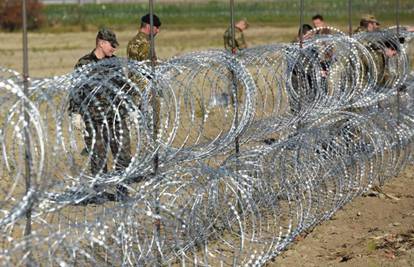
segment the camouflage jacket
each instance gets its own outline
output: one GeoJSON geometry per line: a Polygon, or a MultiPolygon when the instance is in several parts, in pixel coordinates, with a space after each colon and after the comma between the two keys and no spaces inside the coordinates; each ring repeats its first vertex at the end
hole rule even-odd
{"type": "MultiPolygon", "coordinates": [[[[241,50],[247,48],[247,45],[244,36],[243,32],[239,28],[235,27],[235,47],[237,50],[241,50]]],[[[231,27],[229,27],[225,32],[223,37],[224,39],[224,46],[227,50],[231,51],[232,47],[232,34],[231,27]]]]}
{"type": "Polygon", "coordinates": [[[370,62],[365,55],[361,54],[360,56],[362,64],[362,72],[360,72],[361,80],[364,84],[368,82],[370,78],[376,78],[377,86],[376,90],[381,90],[384,86],[388,87],[391,79],[393,75],[390,69],[389,58],[385,55],[385,51],[381,48],[374,45],[370,43],[365,42],[364,44],[367,48],[370,53],[372,59],[372,63],[375,63],[376,77],[370,77],[369,70],[373,71],[373,66],[370,66],[370,62]]]}
{"type": "MultiPolygon", "coordinates": [[[[86,65],[90,63],[97,62],[100,60],[107,59],[105,58],[110,58],[110,57],[106,57],[102,59],[98,59],[95,54],[95,48],[91,53],[87,54],[81,58],[79,59],[74,68],[76,69],[82,66],[86,65]]],[[[112,57],[115,57],[114,54],[112,57]]]]}
{"type": "Polygon", "coordinates": [[[376,49],[378,50],[375,50],[371,53],[372,55],[373,60],[376,66],[377,74],[377,84],[380,88],[379,89],[388,84],[393,75],[392,74],[390,70],[390,67],[388,63],[388,59],[385,53],[386,52],[381,49],[376,49]]]}
{"type": "MultiPolygon", "coordinates": [[[[117,91],[116,93],[116,88],[123,88],[123,82],[117,79],[109,79],[106,84],[109,84],[109,88],[102,86],[95,88],[94,84],[98,82],[93,75],[98,71],[104,77],[106,72],[111,71],[111,69],[103,68],[98,68],[87,74],[92,77],[89,81],[81,80],[79,85],[74,85],[75,89],[70,92],[69,101],[69,107],[68,109],[70,113],[78,113],[84,116],[89,116],[95,120],[99,120],[104,118],[104,116],[110,116],[113,112],[109,112],[108,110],[116,99],[117,91]]],[[[117,57],[115,56],[107,57],[100,59],[97,58],[93,50],[92,52],[80,58],[75,66],[75,70],[83,66],[91,63],[95,63],[102,60],[117,57]]]]}
{"type": "MultiPolygon", "coordinates": [[[[134,60],[141,61],[150,60],[150,36],[142,32],[138,32],[138,33],[134,38],[130,40],[127,46],[127,55],[128,59],[132,59],[134,60]]],[[[155,58],[156,60],[156,56],[154,54],[155,58]]]]}
{"type": "Polygon", "coordinates": [[[359,33],[366,32],[369,30],[367,28],[362,26],[358,26],[358,28],[353,32],[355,33],[359,33]]]}

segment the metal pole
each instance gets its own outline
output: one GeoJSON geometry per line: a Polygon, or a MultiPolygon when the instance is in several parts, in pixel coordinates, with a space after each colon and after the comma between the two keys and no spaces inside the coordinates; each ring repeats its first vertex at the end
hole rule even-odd
{"type": "Polygon", "coordinates": [[[234,13],[234,0],[230,0],[230,15],[231,39],[231,44],[232,52],[234,55],[236,51],[235,50],[236,46],[235,43],[235,36],[234,13]]]}
{"type": "MultiPolygon", "coordinates": [[[[400,33],[400,1],[398,0],[396,0],[396,17],[397,35],[397,39],[399,43],[400,33]]],[[[400,111],[401,99],[400,91],[400,88],[397,88],[397,123],[399,126],[401,117],[400,111]]],[[[398,64],[399,62],[397,60],[397,70],[398,68],[398,64]]]]}
{"type": "MultiPolygon", "coordinates": [[[[232,90],[231,95],[233,100],[235,112],[235,125],[237,129],[239,123],[238,121],[239,109],[239,102],[238,104],[239,98],[238,85],[235,74],[233,70],[231,70],[231,74],[232,90]]],[[[231,36],[231,46],[232,54],[235,55],[237,51],[235,37],[235,33],[234,4],[234,0],[230,0],[230,14],[231,36]]],[[[239,136],[236,136],[235,141],[235,151],[237,158],[240,152],[240,147],[239,136]]],[[[242,211],[242,207],[240,202],[238,199],[237,204],[237,209],[240,214],[242,211]]],[[[237,266],[237,258],[236,254],[233,259],[233,266],[237,266]]],[[[241,199],[241,194],[239,189],[237,194],[239,199],[241,199]]],[[[241,237],[242,232],[239,232],[241,237]]],[[[239,246],[242,248],[242,245],[239,246]]],[[[240,252],[241,255],[241,249],[240,252]]]]}
{"type": "MultiPolygon", "coordinates": [[[[300,20],[299,39],[299,44],[301,50],[303,47],[303,30],[304,12],[304,0],[300,0],[300,20]]],[[[302,127],[301,119],[298,119],[296,132],[298,132],[302,127]]],[[[301,111],[301,102],[302,98],[301,93],[301,89],[300,92],[298,107],[299,111],[301,111]]],[[[299,75],[299,73],[296,74],[299,75]]],[[[297,62],[296,64],[298,64],[297,62]]]]}
{"type": "Polygon", "coordinates": [[[154,31],[154,22],[153,17],[154,11],[153,0],[149,0],[149,4],[150,22],[150,49],[151,65],[152,71],[155,71],[155,63],[156,65],[155,58],[155,50],[154,31]]]}
{"type": "MultiPolygon", "coordinates": [[[[234,0],[230,0],[230,15],[231,35],[231,45],[232,55],[236,54],[235,30],[234,9],[234,0]]],[[[237,82],[233,71],[231,71],[232,79],[232,86],[234,91],[234,95],[232,91],[232,98],[234,98],[234,101],[233,101],[235,109],[235,124],[237,128],[238,126],[238,117],[239,113],[238,92],[237,82]]],[[[240,150],[239,138],[238,135],[235,139],[235,150],[236,154],[239,154],[240,150]]]]}
{"type": "Polygon", "coordinates": [[[304,11],[304,0],[300,0],[300,48],[303,48],[303,21],[304,13],[303,15],[304,11]]]}
{"type": "MultiPolygon", "coordinates": [[[[152,121],[153,119],[153,137],[154,147],[158,146],[157,145],[158,132],[159,122],[159,110],[160,102],[158,98],[156,89],[154,84],[155,80],[153,78],[152,82],[151,93],[152,97],[151,101],[153,112],[152,121]]],[[[154,5],[153,0],[149,0],[150,27],[150,55],[151,69],[152,77],[154,78],[156,61],[155,51],[154,28],[154,21],[153,17],[154,13],[154,5]]],[[[156,266],[162,266],[162,256],[159,250],[158,244],[160,246],[161,238],[161,221],[159,217],[155,219],[154,224],[156,235],[157,241],[156,239],[157,248],[155,253],[157,259],[156,266]]],[[[159,156],[157,151],[154,156],[153,165],[154,173],[154,177],[157,177],[159,165],[159,156]]],[[[155,214],[158,216],[160,212],[159,194],[157,189],[154,193],[155,201],[155,214]]]]}
{"type": "Polygon", "coordinates": [[[397,36],[399,39],[400,35],[400,2],[399,0],[395,1],[397,2],[396,9],[396,18],[397,32],[397,36]]]}
{"type": "MultiPolygon", "coordinates": [[[[29,77],[28,58],[28,48],[27,25],[27,0],[22,0],[22,30],[23,34],[22,38],[23,42],[23,75],[24,95],[28,96],[29,77]]],[[[29,126],[29,116],[26,107],[27,103],[23,100],[23,109],[25,125],[23,126],[25,145],[25,178],[26,194],[30,191],[31,187],[31,172],[32,158],[30,148],[30,137],[28,128],[29,126]]],[[[26,212],[26,222],[25,227],[24,234],[25,238],[31,234],[32,227],[32,214],[31,203],[26,212]]],[[[34,262],[32,258],[31,244],[28,239],[26,245],[25,252],[28,256],[27,261],[27,266],[31,266],[34,262]]]]}
{"type": "MultiPolygon", "coordinates": [[[[153,110],[153,137],[154,145],[156,145],[157,138],[158,134],[159,114],[158,110],[159,102],[156,89],[154,85],[154,80],[152,80],[152,84],[151,91],[152,97],[151,102],[153,110]]],[[[150,53],[151,71],[154,76],[155,70],[156,60],[155,51],[154,28],[153,14],[154,14],[153,0],[149,0],[150,22],[150,53]]],[[[154,157],[153,168],[154,166],[154,175],[158,174],[159,160],[159,156],[157,152],[154,157]]]]}
{"type": "Polygon", "coordinates": [[[348,28],[350,38],[352,35],[352,0],[349,0],[348,3],[348,22],[349,30],[348,28]]]}
{"type": "Polygon", "coordinates": [[[76,7],[77,15],[78,23],[82,25],[83,24],[82,17],[82,12],[81,8],[82,4],[82,0],[78,0],[77,6],[76,7]]]}

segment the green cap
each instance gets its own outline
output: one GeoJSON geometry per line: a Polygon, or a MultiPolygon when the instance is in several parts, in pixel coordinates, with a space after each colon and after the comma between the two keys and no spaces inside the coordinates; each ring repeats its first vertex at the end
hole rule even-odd
{"type": "Polygon", "coordinates": [[[375,23],[379,25],[380,24],[376,18],[375,17],[375,16],[368,14],[366,15],[365,15],[361,17],[361,21],[363,21],[375,23]]]}
{"type": "Polygon", "coordinates": [[[98,33],[96,38],[101,40],[105,40],[111,43],[111,46],[115,48],[119,46],[119,44],[116,38],[116,36],[114,32],[106,28],[101,28],[98,32],[98,33]]]}

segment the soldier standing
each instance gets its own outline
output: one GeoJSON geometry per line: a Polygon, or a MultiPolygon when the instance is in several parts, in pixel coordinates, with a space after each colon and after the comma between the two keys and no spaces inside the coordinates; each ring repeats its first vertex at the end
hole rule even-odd
{"type": "MultiPolygon", "coordinates": [[[[127,46],[127,55],[128,59],[131,59],[139,61],[151,60],[150,55],[150,35],[151,31],[150,22],[150,14],[145,14],[141,19],[141,23],[139,31],[136,36],[132,38],[129,42],[127,46]]],[[[153,18],[153,33],[155,37],[160,30],[161,22],[159,18],[154,13],[153,18]]],[[[156,56],[154,54],[154,60],[156,60],[156,56]]]]}
{"type": "Polygon", "coordinates": [[[317,14],[312,17],[312,23],[314,28],[317,28],[316,33],[317,34],[331,34],[331,31],[327,26],[322,15],[318,14],[317,14]]]}
{"type": "MultiPolygon", "coordinates": [[[[77,91],[71,94],[69,110],[75,127],[80,128],[83,122],[86,132],[84,138],[86,149],[91,155],[90,163],[92,175],[107,172],[107,151],[109,146],[113,155],[116,170],[123,170],[129,166],[131,160],[129,132],[125,118],[127,117],[127,112],[121,103],[117,103],[118,110],[110,110],[118,100],[116,98],[117,92],[112,92],[111,89],[105,87],[98,89],[87,83],[79,87],[77,91]]],[[[119,45],[115,33],[106,28],[101,28],[96,37],[96,46],[93,51],[79,59],[74,69],[82,68],[82,66],[115,57],[114,53],[119,45]]],[[[118,185],[116,197],[111,198],[106,195],[110,200],[120,200],[127,196],[127,190],[123,185],[118,185]]],[[[104,73],[112,70],[104,68],[98,70],[104,73]]],[[[113,80],[109,80],[108,82],[119,83],[119,81],[113,80]]],[[[118,90],[121,87],[117,86],[118,90]]]]}
{"type": "Polygon", "coordinates": [[[243,32],[245,30],[249,27],[249,25],[246,19],[242,19],[235,23],[235,38],[234,51],[232,51],[233,46],[232,43],[232,35],[231,26],[227,28],[227,29],[224,34],[223,39],[224,37],[224,45],[225,49],[234,53],[243,49],[247,48],[247,45],[243,32]]]}
{"type": "Polygon", "coordinates": [[[375,16],[371,15],[368,14],[363,16],[360,21],[360,25],[355,31],[355,33],[364,32],[373,32],[379,30],[379,27],[380,23],[376,20],[375,16]]]}
{"type": "MultiPolygon", "coordinates": [[[[127,58],[131,60],[143,61],[152,60],[156,61],[158,59],[154,51],[153,59],[151,57],[151,45],[150,41],[151,35],[151,27],[150,22],[151,18],[150,14],[145,14],[141,19],[141,23],[140,28],[137,34],[128,42],[127,49],[127,58]]],[[[155,106],[151,107],[154,109],[149,112],[146,123],[147,123],[149,129],[153,128],[152,129],[154,133],[160,126],[160,120],[155,116],[156,120],[151,118],[155,118],[151,115],[151,111],[154,114],[159,114],[160,110],[160,102],[155,96],[155,106]]],[[[152,29],[154,37],[160,32],[161,21],[157,15],[153,14],[152,18],[153,20],[153,25],[152,29]]],[[[146,80],[141,77],[137,77],[131,74],[131,80],[137,84],[139,88],[144,88],[146,85],[147,79],[152,80],[150,76],[146,76],[146,80]]],[[[163,95],[158,90],[157,94],[163,95]]],[[[139,104],[139,110],[141,107],[139,104]]],[[[143,179],[140,176],[139,179],[143,179]]]]}

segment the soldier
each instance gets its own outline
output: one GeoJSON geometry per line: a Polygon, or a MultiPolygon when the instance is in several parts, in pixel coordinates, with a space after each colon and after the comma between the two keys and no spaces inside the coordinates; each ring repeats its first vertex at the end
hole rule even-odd
{"type": "MultiPolygon", "coordinates": [[[[75,92],[71,94],[69,110],[75,127],[80,128],[83,122],[86,132],[84,138],[86,149],[91,155],[90,163],[92,175],[107,172],[107,157],[108,143],[113,155],[116,170],[122,170],[128,167],[131,160],[130,149],[130,140],[128,128],[125,119],[128,115],[122,103],[115,103],[117,100],[115,92],[108,88],[92,88],[92,85],[85,83],[75,92]],[[114,105],[118,107],[118,110],[111,110],[114,105]]],[[[119,45],[115,34],[110,30],[106,28],[101,28],[96,37],[96,46],[93,51],[79,59],[74,69],[82,68],[82,66],[115,57],[114,53],[119,45]]],[[[103,194],[110,200],[120,200],[125,198],[128,193],[126,188],[118,184],[116,197],[109,194],[103,194]]],[[[119,81],[110,79],[106,82],[118,85],[119,81]]],[[[105,72],[112,71],[103,67],[98,71],[102,72],[102,76],[105,72]]],[[[123,86],[115,86],[119,88],[123,86]]]]}
{"type": "MultiPolygon", "coordinates": [[[[362,17],[360,21],[360,26],[356,29],[355,33],[362,32],[372,32],[380,30],[380,23],[376,20],[375,16],[371,15],[366,15],[362,17]]],[[[409,32],[414,32],[414,26],[407,26],[405,27],[401,27],[402,30],[405,30],[409,32]]]]}
{"type": "Polygon", "coordinates": [[[232,34],[231,27],[227,28],[227,29],[224,34],[223,39],[224,37],[224,43],[225,49],[234,53],[243,49],[247,48],[247,44],[244,37],[243,31],[247,29],[249,25],[246,19],[242,19],[235,23],[235,41],[234,48],[233,50],[232,41],[232,34]]]}
{"type": "MultiPolygon", "coordinates": [[[[330,57],[324,53],[322,56],[315,45],[314,47],[309,47],[299,53],[292,68],[290,87],[293,91],[288,93],[291,100],[290,109],[293,115],[297,115],[302,111],[315,102],[319,96],[327,93],[327,83],[326,78],[329,71],[330,57]]],[[[300,42],[300,38],[301,30],[302,28],[303,41],[313,37],[312,27],[308,24],[303,24],[301,28],[299,28],[295,42],[300,42]]]]}
{"type": "Polygon", "coordinates": [[[312,17],[312,21],[313,25],[314,28],[318,28],[320,29],[316,30],[316,34],[331,34],[331,33],[330,29],[328,29],[326,24],[322,15],[318,14],[316,14],[316,15],[312,17]]]}
{"type": "MultiPolygon", "coordinates": [[[[128,42],[127,49],[127,55],[128,59],[132,59],[138,61],[151,60],[150,55],[150,35],[151,31],[150,22],[150,14],[145,14],[141,19],[141,23],[139,31],[135,37],[128,42]]],[[[160,19],[154,13],[153,18],[153,31],[154,36],[159,33],[160,29],[161,23],[160,19]]],[[[154,60],[158,59],[154,53],[154,60]]]]}
{"type": "Polygon", "coordinates": [[[363,16],[360,21],[360,25],[355,31],[355,33],[364,32],[373,32],[379,30],[379,27],[380,23],[376,20],[375,16],[371,15],[368,14],[363,16]]]}
{"type": "Polygon", "coordinates": [[[376,66],[377,74],[377,84],[380,88],[384,86],[389,86],[388,83],[396,76],[392,72],[390,68],[390,59],[396,57],[400,52],[400,43],[404,42],[403,38],[393,40],[390,38],[383,41],[383,47],[374,48],[371,54],[376,66]]]}
{"type": "MultiPolygon", "coordinates": [[[[303,40],[306,40],[312,37],[313,35],[313,31],[312,33],[313,27],[308,24],[303,24],[302,27],[302,36],[303,40]]],[[[292,41],[293,43],[298,42],[300,42],[301,29],[299,27],[298,33],[294,40],[292,41]]]]}
{"type": "Polygon", "coordinates": [[[93,62],[97,62],[103,59],[115,57],[114,53],[119,45],[118,40],[117,42],[116,36],[112,31],[106,28],[103,28],[98,31],[96,38],[96,46],[94,50],[90,53],[80,58],[75,66],[75,69],[82,66],[93,62]]]}
{"type": "MultiPolygon", "coordinates": [[[[141,23],[140,28],[136,36],[133,37],[129,42],[127,46],[127,58],[131,60],[143,61],[150,60],[157,60],[157,55],[156,57],[155,51],[152,59],[151,56],[150,37],[151,31],[150,18],[151,18],[150,14],[145,14],[141,19],[141,23]]],[[[153,106],[154,110],[148,113],[147,112],[146,121],[149,129],[153,128],[151,129],[156,137],[157,128],[158,130],[160,126],[160,121],[157,116],[152,116],[151,113],[155,115],[160,113],[160,102],[158,98],[159,97],[155,97],[155,106],[153,106]]],[[[130,74],[131,79],[138,87],[142,89],[146,87],[148,80],[152,80],[150,76],[146,76],[147,79],[130,74]]],[[[158,16],[153,13],[153,33],[154,37],[159,33],[161,24],[162,24],[158,16]]],[[[139,181],[145,178],[143,177],[137,177],[134,181],[139,181]]],[[[156,91],[157,96],[162,96],[162,92],[156,91]]],[[[141,107],[139,104],[139,110],[141,107]]],[[[140,102],[139,100],[136,102],[140,102]]]]}

